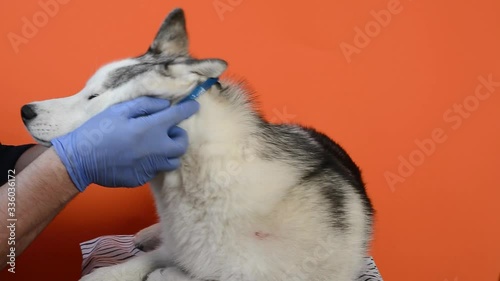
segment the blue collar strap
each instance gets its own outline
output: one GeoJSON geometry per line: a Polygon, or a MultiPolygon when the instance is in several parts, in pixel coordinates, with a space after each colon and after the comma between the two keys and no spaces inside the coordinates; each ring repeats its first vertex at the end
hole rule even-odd
{"type": "Polygon", "coordinates": [[[187,96],[179,101],[178,104],[190,100],[194,100],[207,91],[216,83],[218,82],[218,77],[216,78],[209,78],[204,82],[200,84],[187,96]]]}

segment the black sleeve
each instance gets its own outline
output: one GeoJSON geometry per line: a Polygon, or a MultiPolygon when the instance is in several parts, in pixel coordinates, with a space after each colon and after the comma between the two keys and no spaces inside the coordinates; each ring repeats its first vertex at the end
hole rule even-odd
{"type": "Polygon", "coordinates": [[[8,179],[8,170],[14,169],[17,161],[22,154],[31,147],[35,144],[29,144],[18,146],[6,145],[0,144],[0,186],[6,183],[8,179]]]}

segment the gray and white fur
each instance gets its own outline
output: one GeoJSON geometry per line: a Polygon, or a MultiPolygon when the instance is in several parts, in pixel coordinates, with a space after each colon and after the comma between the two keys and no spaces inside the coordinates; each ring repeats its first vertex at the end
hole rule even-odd
{"type": "MultiPolygon", "coordinates": [[[[255,109],[248,91],[240,84],[223,80],[197,99],[201,105],[199,113],[178,125],[188,132],[191,142],[178,170],[157,175],[150,184],[161,223],[138,233],[135,243],[151,251],[118,265],[98,269],[83,277],[82,281],[200,281],[204,280],[227,281],[353,281],[360,270],[371,240],[373,210],[358,168],[345,151],[328,137],[310,128],[287,124],[277,125],[266,122],[255,109]]],[[[71,131],[99,112],[114,104],[146,95],[164,98],[175,102],[186,96],[197,85],[210,77],[219,77],[228,65],[221,59],[194,59],[189,54],[184,12],[176,8],[165,20],[146,54],[106,65],[97,71],[80,92],[70,97],[32,103],[22,108],[23,119],[32,136],[40,143],[50,146],[50,140],[71,131]]]]}

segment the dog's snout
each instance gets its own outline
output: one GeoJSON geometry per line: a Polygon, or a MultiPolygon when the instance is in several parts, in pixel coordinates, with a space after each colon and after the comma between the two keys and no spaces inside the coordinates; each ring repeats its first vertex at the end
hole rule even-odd
{"type": "Polygon", "coordinates": [[[25,104],[27,105],[22,106],[21,110],[21,114],[23,121],[26,121],[34,119],[37,115],[35,111],[35,106],[30,104],[25,104]]]}

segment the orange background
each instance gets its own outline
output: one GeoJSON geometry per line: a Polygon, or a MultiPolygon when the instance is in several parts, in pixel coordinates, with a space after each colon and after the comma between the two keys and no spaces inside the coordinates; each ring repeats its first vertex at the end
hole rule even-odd
{"type": "MultiPolygon", "coordinates": [[[[15,52],[8,38],[10,31],[22,36],[23,17],[30,18],[42,9],[36,0],[12,1],[0,0],[0,91],[2,96],[0,141],[13,144],[32,142],[20,119],[19,108],[28,102],[70,95],[77,92],[99,66],[113,60],[140,54],[146,50],[165,15],[174,7],[183,7],[186,11],[193,55],[201,57],[220,57],[230,62],[229,75],[245,78],[258,93],[263,112],[271,119],[290,121],[315,126],[342,144],[363,169],[368,190],[378,212],[372,253],[385,280],[410,281],[478,281],[497,280],[500,269],[500,181],[498,177],[500,164],[500,86],[465,118],[453,112],[446,120],[443,114],[465,100],[472,103],[471,97],[479,84],[478,77],[492,75],[494,81],[500,81],[500,2],[496,0],[466,1],[401,0],[401,12],[392,16],[391,21],[378,31],[373,27],[371,40],[350,57],[350,64],[339,47],[342,42],[354,45],[355,27],[363,28],[373,20],[371,12],[386,9],[391,0],[363,1],[339,0],[277,1],[251,0],[167,1],[70,0],[31,38],[15,52]],[[416,141],[430,138],[436,128],[441,128],[446,136],[412,173],[403,177],[392,188],[384,176],[389,172],[397,175],[400,158],[418,157],[416,141]],[[213,5],[234,5],[218,14],[213,5]]],[[[155,221],[153,204],[148,188],[114,190],[92,187],[70,204],[18,260],[16,275],[0,273],[0,280],[75,280],[79,277],[81,259],[78,243],[101,235],[133,233],[155,221]]]]}

